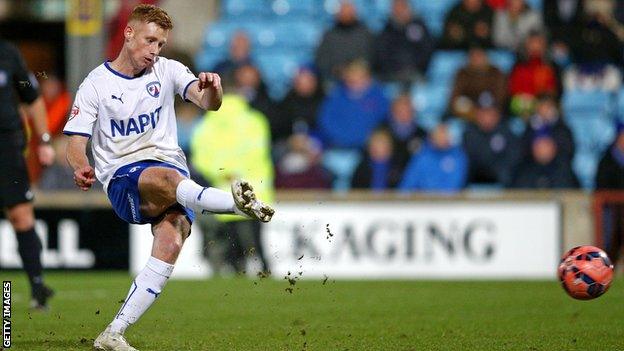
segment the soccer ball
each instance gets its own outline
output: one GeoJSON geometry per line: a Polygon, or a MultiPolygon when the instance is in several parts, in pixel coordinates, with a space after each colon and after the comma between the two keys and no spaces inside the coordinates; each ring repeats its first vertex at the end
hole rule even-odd
{"type": "Polygon", "coordinates": [[[564,254],[560,262],[558,270],[558,275],[564,289],[570,296],[576,299],[587,300],[597,298],[607,291],[611,283],[613,276],[613,265],[604,251],[594,246],[579,246],[573,248],[564,254]]]}

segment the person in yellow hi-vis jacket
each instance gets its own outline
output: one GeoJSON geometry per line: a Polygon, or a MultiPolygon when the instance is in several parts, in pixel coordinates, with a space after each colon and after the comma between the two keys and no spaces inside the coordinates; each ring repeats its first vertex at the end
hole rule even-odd
{"type": "MultiPolygon", "coordinates": [[[[267,118],[260,112],[252,108],[243,96],[232,93],[224,95],[221,110],[207,112],[193,134],[191,141],[191,164],[214,188],[229,189],[232,179],[244,179],[252,183],[257,196],[268,203],[272,203],[274,198],[274,170],[271,158],[270,130],[267,118]]],[[[232,215],[217,215],[218,226],[216,232],[218,238],[225,240],[228,246],[224,248],[225,260],[239,273],[244,273],[248,257],[258,257],[264,272],[269,272],[260,239],[260,224],[248,219],[232,215]]],[[[218,271],[220,267],[212,267],[218,271]]],[[[208,246],[215,244],[209,242],[208,246]]]]}

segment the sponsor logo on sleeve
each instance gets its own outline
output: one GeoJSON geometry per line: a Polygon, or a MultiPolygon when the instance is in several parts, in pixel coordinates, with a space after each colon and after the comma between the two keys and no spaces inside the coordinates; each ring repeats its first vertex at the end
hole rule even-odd
{"type": "Polygon", "coordinates": [[[76,105],[74,105],[71,110],[70,112],[69,119],[67,120],[71,120],[79,114],[80,110],[80,108],[76,105]]]}

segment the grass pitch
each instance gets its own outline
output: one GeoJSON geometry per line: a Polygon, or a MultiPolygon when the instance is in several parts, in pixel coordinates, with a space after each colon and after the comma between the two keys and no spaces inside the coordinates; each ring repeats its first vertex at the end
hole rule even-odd
{"type": "MultiPolygon", "coordinates": [[[[264,350],[405,350],[624,350],[624,283],[617,279],[606,295],[594,301],[576,301],[567,297],[557,282],[442,282],[420,281],[334,281],[330,278],[324,283],[319,280],[299,280],[289,293],[289,281],[265,279],[251,280],[240,278],[199,281],[170,281],[156,303],[138,323],[129,329],[126,335],[129,342],[140,350],[264,350]]],[[[13,280],[13,350],[90,350],[93,340],[109,322],[125,297],[132,278],[124,273],[55,273],[47,275],[47,282],[58,291],[48,313],[28,313],[27,283],[22,273],[16,272],[0,272],[2,280],[13,280]]]]}

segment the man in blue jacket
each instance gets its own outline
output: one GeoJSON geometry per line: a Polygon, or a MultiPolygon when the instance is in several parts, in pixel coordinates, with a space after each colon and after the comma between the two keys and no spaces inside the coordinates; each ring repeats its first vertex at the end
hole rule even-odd
{"type": "Polygon", "coordinates": [[[343,71],[343,83],[338,84],[325,100],[321,107],[317,123],[318,133],[327,148],[346,148],[364,149],[371,133],[386,119],[389,108],[389,102],[385,96],[381,87],[372,80],[368,64],[364,61],[358,60],[349,64],[343,71]]]}
{"type": "Polygon", "coordinates": [[[467,157],[461,145],[452,145],[448,129],[446,125],[442,124],[430,132],[429,139],[419,153],[415,154],[411,159],[404,173],[399,189],[403,191],[453,192],[459,191],[465,186],[467,174],[467,157]]]}

